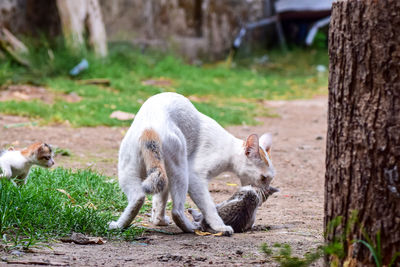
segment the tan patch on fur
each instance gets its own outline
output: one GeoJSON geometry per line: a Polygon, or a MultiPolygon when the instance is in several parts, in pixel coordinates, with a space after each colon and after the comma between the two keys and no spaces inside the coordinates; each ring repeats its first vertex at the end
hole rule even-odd
{"type": "Polygon", "coordinates": [[[51,154],[52,152],[49,146],[45,144],[40,142],[37,142],[33,144],[22,150],[21,149],[21,154],[26,157],[32,156],[36,151],[37,153],[37,158],[40,159],[46,156],[50,156],[51,158],[51,154]]]}
{"type": "Polygon", "coordinates": [[[161,168],[161,158],[156,158],[158,157],[154,154],[157,153],[161,153],[161,146],[160,139],[157,133],[152,129],[148,129],[144,130],[140,138],[140,140],[142,144],[143,149],[142,150],[142,154],[144,161],[146,165],[146,169],[155,168],[161,168]],[[157,151],[153,151],[145,145],[150,142],[156,145],[157,145],[157,151]]]}
{"type": "MultiPolygon", "coordinates": [[[[268,166],[269,166],[268,159],[267,161],[266,155],[263,149],[259,148],[260,157],[261,157],[266,164],[268,166]]],[[[269,153],[268,154],[269,156],[269,153]]]]}
{"type": "Polygon", "coordinates": [[[151,140],[155,141],[159,143],[160,141],[159,135],[152,129],[147,129],[145,130],[144,130],[140,138],[140,139],[142,142],[147,141],[151,141],[151,140]]]}
{"type": "Polygon", "coordinates": [[[141,147],[141,151],[147,174],[147,177],[151,179],[153,186],[157,187],[158,192],[164,189],[160,187],[166,187],[167,181],[167,177],[164,164],[161,153],[162,149],[162,145],[158,134],[152,129],[145,129],[140,138],[141,147]]]}
{"type": "Polygon", "coordinates": [[[29,157],[30,156],[41,147],[42,143],[38,142],[36,143],[35,143],[22,150],[21,149],[21,154],[26,157],[29,157]]]}

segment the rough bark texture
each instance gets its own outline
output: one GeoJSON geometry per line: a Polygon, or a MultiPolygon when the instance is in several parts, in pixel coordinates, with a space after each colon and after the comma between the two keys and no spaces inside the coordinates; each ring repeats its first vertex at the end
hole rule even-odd
{"type": "Polygon", "coordinates": [[[15,34],[27,34],[40,35],[44,33],[54,37],[61,32],[60,21],[55,1],[51,0],[0,0],[0,25],[5,27],[15,34]]]}
{"type": "Polygon", "coordinates": [[[76,50],[80,50],[84,45],[84,39],[83,35],[85,28],[85,20],[87,9],[87,1],[73,0],[65,1],[67,0],[58,0],[56,1],[60,18],[63,34],[68,46],[69,47],[76,50]]]}
{"type": "Polygon", "coordinates": [[[63,33],[69,47],[78,50],[85,45],[84,37],[85,29],[88,31],[89,41],[90,46],[93,47],[94,51],[97,55],[103,56],[107,56],[107,42],[105,28],[102,17],[101,10],[98,0],[57,0],[57,5],[60,17],[63,33]]]}
{"type": "Polygon", "coordinates": [[[400,0],[363,0],[336,1],[333,6],[329,37],[330,66],[328,128],[326,164],[325,209],[325,227],[336,217],[343,216],[342,224],[326,236],[329,243],[337,236],[343,233],[346,226],[351,226],[344,245],[346,257],[339,262],[357,266],[374,265],[370,252],[364,245],[350,243],[355,239],[367,240],[361,232],[360,225],[374,242],[380,231],[383,264],[388,264],[396,251],[400,251],[400,180],[399,176],[400,166],[400,0]],[[351,225],[350,216],[353,210],[358,211],[358,223],[351,225]]]}

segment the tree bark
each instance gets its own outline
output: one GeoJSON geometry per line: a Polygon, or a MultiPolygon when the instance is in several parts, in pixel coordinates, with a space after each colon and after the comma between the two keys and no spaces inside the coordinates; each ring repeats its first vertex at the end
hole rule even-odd
{"type": "Polygon", "coordinates": [[[63,33],[64,36],[69,47],[75,50],[81,50],[85,45],[84,36],[85,28],[88,28],[89,39],[89,43],[97,55],[103,56],[107,56],[107,44],[105,28],[102,18],[100,6],[97,0],[57,0],[57,5],[60,17],[63,33]]]}
{"type": "MultiPolygon", "coordinates": [[[[340,265],[357,266],[374,266],[374,260],[366,246],[352,241],[372,239],[373,247],[380,235],[382,261],[385,265],[389,264],[396,252],[400,251],[400,180],[399,176],[400,166],[400,0],[367,0],[363,1],[353,0],[339,1],[333,3],[329,37],[330,72],[329,81],[329,101],[325,188],[325,218],[326,242],[333,242],[336,236],[346,236],[342,240],[344,247],[344,258],[336,258],[340,265]],[[330,222],[339,216],[343,216],[340,225],[331,231],[327,231],[330,222]],[[352,223],[351,216],[353,211],[357,211],[357,221],[352,223]]],[[[330,257],[331,262],[336,257],[330,257]]]]}

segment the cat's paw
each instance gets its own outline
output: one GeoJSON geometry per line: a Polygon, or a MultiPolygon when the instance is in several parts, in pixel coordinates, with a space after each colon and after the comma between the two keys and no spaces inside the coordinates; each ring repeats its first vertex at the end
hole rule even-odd
{"type": "Polygon", "coordinates": [[[108,229],[110,230],[117,229],[121,229],[121,228],[118,223],[117,221],[113,221],[108,224],[108,229]]]}
{"type": "Polygon", "coordinates": [[[195,228],[195,230],[206,231],[203,227],[201,222],[194,221],[192,222],[195,228]]]}
{"type": "Polygon", "coordinates": [[[170,223],[171,222],[169,217],[168,216],[164,216],[164,218],[152,218],[152,221],[154,225],[159,226],[168,226],[170,223]]]}

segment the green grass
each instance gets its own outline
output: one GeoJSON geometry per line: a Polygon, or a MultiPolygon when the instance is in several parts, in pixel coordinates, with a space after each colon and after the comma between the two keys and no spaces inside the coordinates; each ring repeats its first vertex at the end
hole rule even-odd
{"type": "Polygon", "coordinates": [[[126,199],[115,181],[111,181],[105,177],[88,170],[83,170],[75,172],[60,168],[50,170],[39,168],[34,168],[31,173],[27,184],[21,187],[16,187],[8,179],[0,179],[0,236],[5,243],[16,246],[28,247],[39,242],[68,235],[72,232],[79,232],[95,236],[100,236],[110,238],[119,238],[131,240],[137,235],[144,231],[133,226],[124,232],[117,230],[109,231],[107,227],[109,222],[117,217],[127,204],[126,199]]]}
{"type": "Polygon", "coordinates": [[[128,45],[123,44],[111,45],[108,58],[99,59],[88,53],[72,54],[59,45],[53,50],[51,44],[43,42],[30,48],[32,68],[27,69],[7,60],[0,61],[0,84],[32,84],[45,86],[49,91],[57,96],[54,103],[48,105],[38,100],[27,102],[8,101],[0,103],[0,112],[35,118],[43,123],[57,123],[67,121],[74,126],[94,126],[98,125],[119,126],[128,126],[131,121],[120,121],[108,117],[115,110],[136,113],[142,104],[149,96],[166,91],[177,92],[190,97],[200,111],[212,117],[223,125],[242,124],[256,124],[254,117],[271,115],[270,111],[265,108],[261,100],[272,99],[283,99],[308,98],[318,94],[327,94],[327,73],[317,73],[316,66],[320,64],[327,66],[328,59],[326,50],[293,50],[287,53],[273,51],[268,53],[270,60],[267,64],[255,64],[251,58],[238,59],[233,67],[229,68],[224,64],[205,65],[201,67],[186,64],[177,57],[150,51],[144,54],[128,45]],[[89,69],[83,72],[77,77],[71,78],[67,72],[83,58],[87,58],[90,65],[89,69]],[[107,78],[112,84],[107,87],[79,84],[80,79],[107,78]],[[61,94],[67,94],[74,92],[83,98],[80,102],[69,103],[64,100],[61,94]],[[170,83],[163,86],[142,84],[144,80],[166,78],[170,83]]]}
{"type": "Polygon", "coordinates": [[[275,243],[271,248],[265,243],[263,243],[260,248],[266,257],[270,257],[275,261],[282,267],[305,267],[309,266],[323,256],[322,249],[321,247],[317,248],[315,251],[306,253],[303,257],[292,256],[292,249],[289,244],[285,244],[275,243]]]}

